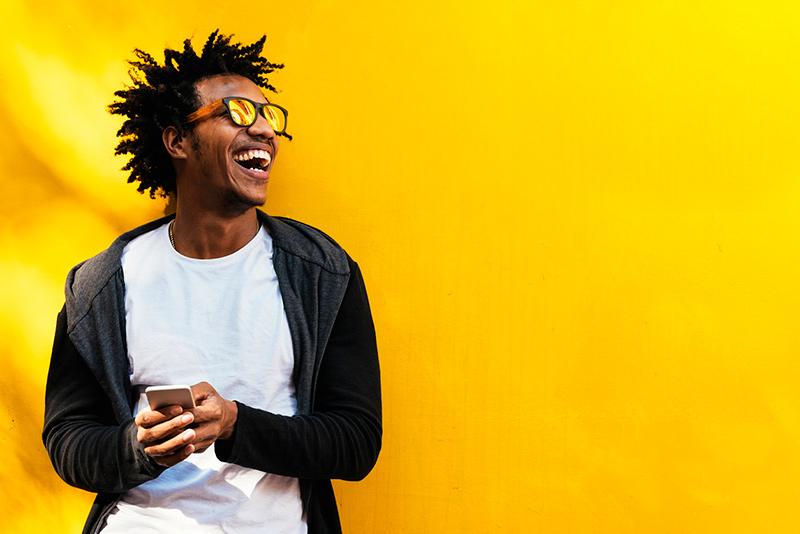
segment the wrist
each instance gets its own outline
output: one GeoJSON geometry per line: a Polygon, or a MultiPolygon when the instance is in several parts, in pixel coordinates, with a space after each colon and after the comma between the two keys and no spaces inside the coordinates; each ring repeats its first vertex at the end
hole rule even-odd
{"type": "Polygon", "coordinates": [[[222,432],[219,437],[221,439],[229,439],[232,437],[238,417],[238,406],[235,401],[225,400],[226,410],[225,424],[222,432]]]}

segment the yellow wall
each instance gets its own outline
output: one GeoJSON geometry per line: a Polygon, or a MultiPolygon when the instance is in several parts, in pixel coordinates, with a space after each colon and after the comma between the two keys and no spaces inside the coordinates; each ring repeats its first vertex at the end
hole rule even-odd
{"type": "Polygon", "coordinates": [[[112,155],[118,121],[103,109],[126,79],[125,60],[135,46],[151,51],[178,45],[187,34],[203,39],[217,24],[248,42],[267,32],[269,56],[288,65],[275,79],[297,140],[283,144],[269,192],[268,211],[298,218],[327,230],[361,263],[379,334],[385,403],[385,445],[377,467],[362,484],[337,483],[343,521],[350,532],[798,532],[800,409],[797,310],[800,299],[800,154],[800,8],[794,1],[744,1],[416,2],[291,2],[232,5],[209,1],[141,2],[111,8],[108,2],[2,2],[0,105],[0,345],[5,369],[0,375],[0,514],[9,532],[79,531],[91,497],[57,480],[40,443],[44,382],[64,276],[70,266],[104,248],[120,232],[159,214],[164,205],[137,194],[118,169],[124,161],[112,155]]]}

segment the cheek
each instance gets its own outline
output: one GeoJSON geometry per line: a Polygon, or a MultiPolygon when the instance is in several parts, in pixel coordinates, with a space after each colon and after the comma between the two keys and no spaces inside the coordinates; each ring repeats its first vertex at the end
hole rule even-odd
{"type": "Polygon", "coordinates": [[[201,165],[224,165],[226,162],[226,152],[224,148],[213,143],[202,143],[198,152],[198,160],[201,165]]]}

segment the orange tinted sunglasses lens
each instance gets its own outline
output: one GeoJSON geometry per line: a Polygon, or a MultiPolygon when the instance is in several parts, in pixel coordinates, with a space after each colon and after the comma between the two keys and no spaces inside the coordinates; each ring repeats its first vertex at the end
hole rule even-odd
{"type": "Polygon", "coordinates": [[[254,123],[256,118],[256,110],[254,105],[249,101],[241,99],[233,99],[228,102],[228,107],[230,114],[230,116],[234,123],[240,126],[248,126],[254,123]]]}
{"type": "Polygon", "coordinates": [[[276,132],[283,132],[286,126],[285,115],[282,110],[273,106],[270,104],[265,104],[262,109],[262,113],[272,129],[276,132]]]}

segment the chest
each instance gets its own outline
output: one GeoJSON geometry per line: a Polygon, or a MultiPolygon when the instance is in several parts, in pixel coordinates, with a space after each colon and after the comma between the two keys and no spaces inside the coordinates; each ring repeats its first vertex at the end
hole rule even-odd
{"type": "Polygon", "coordinates": [[[261,261],[254,268],[206,269],[201,270],[180,268],[143,269],[126,274],[125,308],[127,345],[131,364],[131,384],[140,389],[148,385],[210,383],[225,397],[239,400],[249,405],[279,413],[294,413],[292,376],[294,359],[290,333],[276,274],[270,262],[261,261]]]}

